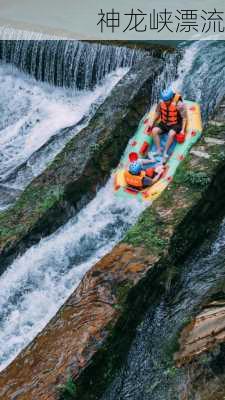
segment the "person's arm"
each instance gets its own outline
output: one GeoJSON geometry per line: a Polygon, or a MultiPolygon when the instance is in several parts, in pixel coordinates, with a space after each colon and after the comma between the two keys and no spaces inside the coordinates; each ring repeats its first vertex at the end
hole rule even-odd
{"type": "Polygon", "coordinates": [[[153,127],[156,121],[160,116],[160,104],[158,103],[155,111],[155,115],[153,120],[149,122],[148,126],[151,127],[153,127]]]}
{"type": "Polygon", "coordinates": [[[156,168],[156,174],[154,178],[152,180],[153,184],[154,183],[160,179],[163,173],[164,169],[165,168],[158,168],[158,171],[156,168]]]}
{"type": "Polygon", "coordinates": [[[187,111],[184,103],[180,101],[178,104],[178,109],[180,113],[182,120],[182,128],[181,133],[186,133],[187,119],[187,111]]]}
{"type": "Polygon", "coordinates": [[[151,160],[147,158],[148,159],[142,159],[141,161],[143,166],[148,164],[151,163],[151,160]]]}

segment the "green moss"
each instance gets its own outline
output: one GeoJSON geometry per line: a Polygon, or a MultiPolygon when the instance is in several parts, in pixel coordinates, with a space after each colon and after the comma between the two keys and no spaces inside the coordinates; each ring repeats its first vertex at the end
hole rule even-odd
{"type": "Polygon", "coordinates": [[[54,206],[54,204],[59,202],[59,201],[63,199],[63,194],[64,194],[63,190],[64,189],[59,186],[55,187],[44,197],[44,198],[42,202],[40,202],[38,210],[42,213],[54,206]]]}
{"type": "Polygon", "coordinates": [[[62,199],[63,199],[63,189],[60,185],[54,186],[50,188],[46,186],[42,186],[42,187],[30,185],[27,189],[21,196],[16,203],[13,208],[7,210],[7,212],[0,215],[0,240],[7,240],[7,238],[22,234],[26,232],[29,228],[29,224],[35,223],[36,219],[40,217],[40,214],[44,213],[52,207],[62,199]]]}
{"type": "Polygon", "coordinates": [[[191,316],[187,316],[182,320],[180,321],[180,325],[175,334],[167,341],[162,350],[164,354],[164,356],[165,362],[168,367],[169,370],[175,368],[174,365],[174,354],[179,351],[180,347],[179,341],[181,332],[182,332],[185,327],[190,324],[192,320],[191,316]]]}
{"type": "Polygon", "coordinates": [[[217,137],[221,135],[223,135],[224,137],[225,129],[225,125],[218,126],[213,124],[209,124],[204,130],[204,135],[207,136],[217,137]]]}
{"type": "Polygon", "coordinates": [[[166,342],[161,351],[163,355],[166,367],[167,367],[167,371],[169,371],[175,367],[174,364],[174,355],[179,349],[179,339],[180,333],[178,332],[176,332],[170,340],[166,341],[166,342]]]}
{"type": "Polygon", "coordinates": [[[190,169],[190,155],[188,155],[184,161],[180,163],[179,167],[178,167],[175,175],[173,181],[173,185],[184,185],[186,180],[187,174],[187,173],[190,169]]]}
{"type": "Polygon", "coordinates": [[[225,161],[225,152],[223,151],[221,151],[217,153],[217,160],[220,161],[225,161]]]}
{"type": "Polygon", "coordinates": [[[154,212],[152,208],[147,208],[142,214],[138,221],[128,232],[125,237],[123,241],[134,246],[145,246],[150,251],[154,254],[158,253],[158,250],[163,249],[167,242],[162,236],[160,227],[161,221],[159,216],[154,212]]]}
{"type": "Polygon", "coordinates": [[[76,394],[76,386],[70,373],[67,378],[67,380],[65,384],[57,386],[57,391],[59,392],[59,396],[60,400],[73,400],[76,394]]]}
{"type": "Polygon", "coordinates": [[[131,282],[124,282],[126,283],[122,284],[118,287],[117,288],[116,292],[116,296],[118,304],[123,305],[125,302],[127,298],[127,294],[128,294],[130,289],[133,287],[133,283],[131,282]]]}
{"type": "Polygon", "coordinates": [[[18,226],[12,228],[8,227],[1,226],[0,229],[0,236],[1,238],[4,237],[6,238],[12,236],[13,234],[17,234],[23,231],[24,229],[24,225],[20,224],[16,225],[18,226]]]}
{"type": "Polygon", "coordinates": [[[170,378],[174,378],[177,374],[179,370],[179,369],[174,366],[169,367],[166,371],[166,375],[170,378]]]}
{"type": "Polygon", "coordinates": [[[189,186],[193,186],[197,188],[202,188],[207,187],[210,181],[210,177],[207,174],[206,172],[202,171],[197,172],[191,171],[187,171],[184,178],[184,184],[185,184],[189,186]]]}

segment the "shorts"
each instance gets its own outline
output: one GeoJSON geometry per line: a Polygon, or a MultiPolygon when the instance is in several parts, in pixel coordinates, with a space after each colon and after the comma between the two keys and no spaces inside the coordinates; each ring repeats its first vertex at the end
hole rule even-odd
{"type": "Polygon", "coordinates": [[[174,125],[167,125],[161,122],[159,122],[156,126],[160,128],[163,132],[161,133],[165,133],[170,131],[171,129],[175,131],[177,135],[180,131],[182,130],[182,124],[180,123],[178,123],[174,125]]]}
{"type": "Polygon", "coordinates": [[[153,182],[151,178],[147,177],[144,177],[142,181],[143,185],[143,188],[145,188],[152,185],[153,182]]]}

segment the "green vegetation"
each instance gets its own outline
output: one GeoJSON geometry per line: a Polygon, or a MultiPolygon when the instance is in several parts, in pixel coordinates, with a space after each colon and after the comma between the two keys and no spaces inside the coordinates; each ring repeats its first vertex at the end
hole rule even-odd
{"type": "Polygon", "coordinates": [[[63,199],[63,189],[60,185],[56,185],[49,188],[46,186],[37,186],[30,185],[27,189],[21,196],[16,203],[15,206],[0,215],[0,239],[5,240],[11,237],[18,236],[25,234],[29,228],[29,224],[34,224],[39,217],[48,210],[58,203],[63,199]]]}
{"type": "Polygon", "coordinates": [[[217,153],[218,160],[223,161],[225,161],[225,152],[223,151],[221,151],[217,153]]]}
{"type": "Polygon", "coordinates": [[[158,249],[163,249],[167,242],[160,234],[161,229],[160,228],[160,217],[154,212],[152,208],[147,208],[141,215],[138,221],[128,232],[125,237],[123,241],[134,246],[144,246],[152,252],[153,254],[158,253],[158,249]]]}
{"type": "Polygon", "coordinates": [[[58,389],[59,393],[60,400],[73,400],[76,394],[76,386],[71,375],[69,373],[67,380],[65,384],[57,386],[57,391],[58,389]]]}
{"type": "Polygon", "coordinates": [[[59,202],[63,197],[63,189],[59,186],[55,186],[57,187],[53,187],[43,200],[44,201],[40,202],[39,209],[40,212],[43,212],[51,208],[54,204],[59,202]]]}
{"type": "Polygon", "coordinates": [[[206,171],[202,170],[195,170],[195,168],[190,165],[190,155],[188,155],[188,156],[181,164],[178,168],[174,177],[173,183],[175,186],[178,185],[184,185],[190,188],[201,190],[202,189],[208,185],[211,179],[211,178],[206,171]]]}
{"type": "Polygon", "coordinates": [[[218,126],[213,124],[209,124],[205,129],[204,133],[206,137],[207,136],[215,137],[222,136],[220,137],[224,136],[225,132],[225,125],[218,126]]]}
{"type": "Polygon", "coordinates": [[[210,182],[210,178],[206,173],[202,171],[202,172],[187,171],[185,176],[184,179],[184,183],[189,186],[193,186],[202,188],[206,187],[209,183],[210,182]]]}
{"type": "Polygon", "coordinates": [[[165,355],[165,359],[167,360],[168,366],[169,368],[174,365],[173,360],[174,353],[176,353],[179,349],[179,341],[180,331],[177,331],[169,341],[167,341],[163,348],[163,351],[165,355]]]}
{"type": "Polygon", "coordinates": [[[125,283],[120,285],[117,289],[116,292],[116,296],[118,304],[122,306],[125,302],[127,298],[127,295],[129,291],[132,287],[133,286],[132,282],[125,282],[125,283]]]}
{"type": "Polygon", "coordinates": [[[96,152],[97,154],[100,150],[100,144],[98,143],[94,143],[90,145],[90,152],[93,156],[96,152]]]}
{"type": "Polygon", "coordinates": [[[178,368],[174,367],[176,366],[173,366],[169,367],[166,371],[166,375],[171,378],[175,377],[178,371],[179,371],[178,368]]]}

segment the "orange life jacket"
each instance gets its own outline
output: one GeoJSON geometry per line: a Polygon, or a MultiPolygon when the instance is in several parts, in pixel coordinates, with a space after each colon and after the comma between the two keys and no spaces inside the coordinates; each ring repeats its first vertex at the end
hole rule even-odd
{"type": "Polygon", "coordinates": [[[125,180],[127,184],[134,187],[139,189],[143,188],[143,179],[146,175],[145,171],[140,171],[142,172],[138,175],[134,175],[130,173],[130,172],[126,170],[124,174],[125,180]]]}
{"type": "Polygon", "coordinates": [[[165,124],[166,125],[174,125],[180,122],[181,122],[181,118],[179,110],[177,109],[177,105],[180,100],[182,100],[180,94],[175,94],[170,104],[166,104],[166,102],[162,101],[160,103],[160,114],[161,122],[165,124]]]}

